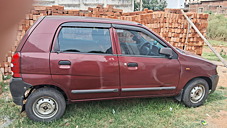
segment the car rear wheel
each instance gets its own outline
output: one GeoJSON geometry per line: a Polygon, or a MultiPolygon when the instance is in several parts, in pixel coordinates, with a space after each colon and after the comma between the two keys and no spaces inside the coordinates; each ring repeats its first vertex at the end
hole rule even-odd
{"type": "Polygon", "coordinates": [[[208,83],[203,79],[199,78],[197,78],[193,80],[188,83],[185,88],[184,91],[182,100],[185,105],[189,107],[197,107],[203,104],[207,98],[208,97],[209,89],[208,83]]]}
{"type": "Polygon", "coordinates": [[[63,96],[58,90],[51,88],[41,88],[39,89],[34,91],[28,98],[25,106],[25,110],[29,118],[35,121],[40,121],[47,122],[58,119],[63,115],[65,110],[66,106],[65,100],[63,96]]]}

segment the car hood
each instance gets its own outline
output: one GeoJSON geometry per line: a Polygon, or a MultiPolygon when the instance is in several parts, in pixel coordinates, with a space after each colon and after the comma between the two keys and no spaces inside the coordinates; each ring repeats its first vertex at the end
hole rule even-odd
{"type": "Polygon", "coordinates": [[[217,65],[212,62],[200,56],[190,52],[186,51],[184,51],[184,54],[190,57],[200,60],[204,61],[211,64],[215,65],[217,65]]]}

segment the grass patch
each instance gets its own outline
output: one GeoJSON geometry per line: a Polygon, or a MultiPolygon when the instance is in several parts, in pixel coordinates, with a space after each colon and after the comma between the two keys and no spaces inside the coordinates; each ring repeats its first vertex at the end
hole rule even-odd
{"type": "Polygon", "coordinates": [[[8,86],[9,86],[8,82],[0,82],[0,85],[2,89],[2,92],[6,92],[10,89],[9,88],[8,86]]]}
{"type": "Polygon", "coordinates": [[[177,102],[171,98],[154,98],[134,99],[112,100],[98,101],[80,102],[73,104],[67,105],[66,111],[63,117],[56,121],[48,123],[34,122],[27,118],[27,117],[24,111],[21,115],[20,112],[21,107],[14,104],[10,96],[8,83],[2,83],[3,88],[5,89],[3,94],[0,98],[0,120],[6,117],[14,122],[8,127],[38,128],[43,127],[47,128],[58,127],[72,127],[76,128],[87,127],[96,128],[100,127],[113,128],[117,127],[121,128],[130,127],[130,128],[149,127],[164,128],[169,127],[180,128],[203,127],[201,121],[207,118],[206,114],[212,114],[218,111],[227,109],[227,101],[226,103],[227,95],[227,89],[224,87],[220,87],[213,93],[208,97],[207,102],[203,106],[196,108],[189,108],[185,107],[182,103],[177,102]]]}
{"type": "MultiPolygon", "coordinates": [[[[214,61],[220,61],[219,58],[212,52],[208,52],[210,53],[206,52],[203,52],[202,55],[203,58],[214,61]]],[[[227,55],[223,54],[220,55],[225,59],[227,59],[227,55]]]]}
{"type": "Polygon", "coordinates": [[[34,122],[28,119],[25,113],[20,114],[20,107],[15,105],[11,100],[5,100],[5,98],[0,98],[0,115],[9,117],[14,122],[8,127],[19,127],[28,128],[32,127],[34,128],[45,127],[49,128],[54,127],[70,127],[79,128],[84,127],[99,128],[97,127],[116,128],[116,127],[123,128],[128,127],[132,128],[147,127],[164,128],[169,127],[180,128],[203,127],[200,120],[204,120],[207,118],[206,113],[211,114],[215,112],[220,110],[227,109],[227,105],[226,98],[227,90],[219,89],[209,96],[207,102],[203,106],[196,108],[187,108],[181,103],[176,102],[173,98],[155,98],[133,99],[115,100],[97,101],[81,102],[74,104],[67,105],[66,111],[63,117],[56,121],[48,123],[34,122]]]}
{"type": "Polygon", "coordinates": [[[227,90],[227,87],[220,86],[219,89],[226,90],[227,90]]]}
{"type": "MultiPolygon", "coordinates": [[[[214,40],[209,40],[210,44],[215,47],[217,48],[218,46],[219,50],[219,53],[223,58],[227,60],[227,53],[226,49],[227,45],[227,42],[214,40]]],[[[204,50],[206,51],[202,53],[202,57],[207,59],[209,60],[216,61],[220,61],[218,57],[210,50],[208,53],[207,50],[204,50]]],[[[208,46],[204,46],[204,49],[208,49],[210,48],[208,46]]]]}
{"type": "Polygon", "coordinates": [[[225,46],[226,47],[227,46],[227,42],[225,41],[211,40],[209,40],[209,43],[213,46],[225,46]]]}
{"type": "Polygon", "coordinates": [[[9,83],[6,81],[9,80],[11,77],[11,75],[6,75],[8,76],[3,76],[3,82],[0,82],[0,87],[1,85],[0,89],[3,89],[1,90],[0,91],[5,92],[9,90],[9,83]]]}

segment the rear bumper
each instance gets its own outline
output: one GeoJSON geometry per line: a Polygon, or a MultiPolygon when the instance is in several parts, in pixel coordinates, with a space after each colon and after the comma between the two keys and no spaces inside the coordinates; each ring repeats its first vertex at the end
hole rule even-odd
{"type": "Polygon", "coordinates": [[[210,93],[213,93],[216,89],[219,79],[219,76],[217,75],[212,75],[210,78],[212,82],[212,87],[210,93]]]}
{"type": "Polygon", "coordinates": [[[33,86],[29,84],[24,82],[22,79],[23,78],[11,78],[10,85],[10,90],[13,100],[14,103],[18,105],[22,105],[21,106],[23,105],[24,95],[24,94],[28,88],[29,90],[29,88],[33,86]]]}

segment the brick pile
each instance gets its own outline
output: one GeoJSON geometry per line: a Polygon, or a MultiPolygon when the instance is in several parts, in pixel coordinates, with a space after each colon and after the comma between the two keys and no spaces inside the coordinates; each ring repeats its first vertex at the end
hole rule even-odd
{"type": "MultiPolygon", "coordinates": [[[[174,46],[194,53],[200,55],[202,54],[202,49],[204,42],[195,31],[196,30],[192,29],[188,32],[188,23],[184,16],[181,13],[179,9],[165,9],[165,11],[160,11],[154,12],[151,10],[145,9],[142,11],[140,11],[125,13],[120,9],[115,9],[111,4],[106,7],[99,5],[95,8],[89,8],[86,10],[65,10],[63,6],[54,5],[49,7],[43,6],[36,6],[31,10],[29,14],[26,14],[25,19],[20,22],[18,26],[18,31],[17,38],[11,50],[6,57],[6,61],[0,64],[0,70],[8,75],[11,71],[10,66],[11,58],[19,42],[25,33],[34,22],[41,16],[53,15],[76,16],[99,17],[104,18],[108,18],[125,20],[134,21],[142,24],[146,26],[151,29],[162,37],[174,46]],[[185,42],[187,38],[187,44],[185,42]]],[[[186,13],[192,20],[195,25],[196,25],[203,35],[206,35],[206,29],[208,25],[208,14],[191,13],[186,13]]]]}

